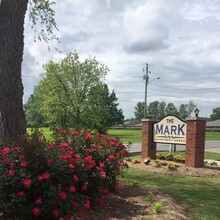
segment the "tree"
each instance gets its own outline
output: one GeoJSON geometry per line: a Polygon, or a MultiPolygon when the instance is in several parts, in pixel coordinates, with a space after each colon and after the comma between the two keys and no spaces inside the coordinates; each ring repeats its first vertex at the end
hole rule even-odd
{"type": "Polygon", "coordinates": [[[211,113],[210,118],[213,122],[213,120],[217,120],[220,119],[220,107],[219,107],[212,109],[212,115],[211,113]]]}
{"type": "Polygon", "coordinates": [[[188,117],[188,113],[187,109],[188,105],[186,104],[181,104],[179,107],[179,117],[182,119],[186,119],[187,115],[188,117]]]}
{"type": "Polygon", "coordinates": [[[135,105],[135,110],[134,115],[135,113],[135,119],[140,121],[140,120],[144,118],[144,109],[145,103],[143,102],[138,102],[136,106],[135,105]]]}
{"type": "Polygon", "coordinates": [[[191,116],[191,114],[196,107],[197,107],[195,103],[191,100],[190,100],[187,105],[187,110],[188,116],[191,116]]]}
{"type": "Polygon", "coordinates": [[[166,113],[165,114],[166,103],[163,101],[159,103],[158,110],[159,111],[158,114],[158,119],[163,119],[161,118],[165,117],[166,113]]]}
{"type": "Polygon", "coordinates": [[[28,100],[25,104],[24,107],[26,118],[27,123],[31,123],[31,125],[35,128],[42,127],[46,126],[45,120],[43,115],[40,112],[39,108],[40,104],[35,95],[33,94],[32,93],[28,100]]]}
{"type": "Polygon", "coordinates": [[[121,109],[118,109],[117,97],[116,96],[115,92],[109,93],[109,90],[107,84],[101,84],[91,88],[88,97],[88,110],[87,117],[88,127],[95,129],[100,133],[106,133],[107,129],[113,125],[118,124],[122,124],[124,119],[123,113],[121,109]]]}
{"type": "Polygon", "coordinates": [[[166,115],[173,115],[178,116],[178,112],[177,109],[173,103],[168,103],[165,109],[166,115]]]}
{"type": "Polygon", "coordinates": [[[35,95],[40,102],[40,111],[46,120],[47,123],[51,125],[58,124],[64,127],[74,127],[78,130],[85,128],[89,128],[96,129],[102,132],[105,132],[107,128],[115,123],[120,123],[123,121],[124,117],[120,108],[119,111],[115,92],[110,93],[107,85],[103,83],[104,78],[108,71],[108,68],[104,65],[99,64],[95,58],[86,60],[82,62],[79,61],[79,57],[77,53],[70,53],[65,58],[60,61],[56,62],[51,61],[44,66],[45,71],[40,82],[35,89],[35,95]]]}
{"type": "MultiPolygon", "coordinates": [[[[25,118],[22,101],[23,92],[23,88],[21,76],[21,66],[23,54],[24,42],[23,40],[24,36],[24,21],[28,3],[28,0],[22,0],[18,1],[10,0],[1,0],[0,3],[0,148],[8,142],[15,143],[19,137],[26,132],[26,127],[25,118]]],[[[54,12],[51,8],[51,5],[55,3],[48,0],[32,0],[30,3],[30,17],[34,25],[41,24],[46,27],[41,33],[42,39],[48,40],[46,33],[53,33],[53,27],[55,27],[54,16],[54,12]]]]}
{"type": "Polygon", "coordinates": [[[148,107],[148,111],[150,116],[152,117],[150,118],[158,119],[159,117],[159,101],[153,101],[155,102],[151,102],[148,107]]]}

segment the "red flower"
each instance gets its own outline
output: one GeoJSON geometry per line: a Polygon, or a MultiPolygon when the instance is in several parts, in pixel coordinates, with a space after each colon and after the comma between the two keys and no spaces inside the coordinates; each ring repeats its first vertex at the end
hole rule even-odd
{"type": "Polygon", "coordinates": [[[43,201],[41,197],[39,197],[35,202],[35,204],[40,205],[44,202],[43,201]]]}
{"type": "Polygon", "coordinates": [[[65,217],[64,215],[64,220],[72,220],[72,216],[70,215],[66,215],[65,217]]]}
{"type": "Polygon", "coordinates": [[[112,160],[116,159],[115,158],[113,155],[109,155],[108,158],[112,160]]]}
{"type": "Polygon", "coordinates": [[[108,189],[100,189],[99,192],[107,195],[109,193],[108,189]]]}
{"type": "Polygon", "coordinates": [[[59,157],[61,157],[61,160],[67,160],[71,158],[71,155],[69,154],[63,154],[59,157]]]}
{"type": "Polygon", "coordinates": [[[78,218],[81,219],[83,218],[84,214],[84,212],[83,211],[79,211],[77,214],[78,218]]]}
{"type": "Polygon", "coordinates": [[[77,182],[79,181],[79,178],[75,175],[74,174],[73,179],[76,183],[77,182]]]}
{"type": "Polygon", "coordinates": [[[58,126],[57,128],[56,126],[54,129],[55,132],[58,132],[59,130],[58,126]]]}
{"type": "Polygon", "coordinates": [[[23,183],[25,187],[30,187],[32,181],[30,180],[32,179],[25,179],[24,178],[23,183]]]}
{"type": "Polygon", "coordinates": [[[102,177],[106,177],[106,172],[105,171],[101,171],[100,173],[102,177]]]}
{"type": "Polygon", "coordinates": [[[87,148],[87,149],[84,150],[86,154],[90,154],[91,152],[91,150],[87,148]]]}
{"type": "Polygon", "coordinates": [[[24,191],[21,191],[17,193],[18,197],[22,198],[22,196],[23,198],[25,194],[24,191]]]}
{"type": "Polygon", "coordinates": [[[7,170],[6,173],[7,176],[13,176],[15,174],[15,170],[7,170]]]}
{"type": "Polygon", "coordinates": [[[84,203],[84,207],[88,209],[90,209],[90,207],[91,205],[89,200],[86,200],[84,203]]]}
{"type": "Polygon", "coordinates": [[[6,148],[3,148],[1,152],[3,154],[1,155],[6,155],[10,153],[11,151],[12,150],[8,147],[4,147],[6,148]]]}
{"type": "Polygon", "coordinates": [[[48,143],[48,148],[50,148],[50,149],[55,147],[56,144],[52,142],[48,143]]]}
{"type": "Polygon", "coordinates": [[[61,134],[65,134],[64,135],[68,132],[65,130],[63,130],[62,129],[61,134]]]}
{"type": "Polygon", "coordinates": [[[87,132],[84,137],[84,140],[88,140],[92,138],[92,135],[88,132],[87,132]]]}
{"type": "Polygon", "coordinates": [[[32,209],[32,214],[36,217],[41,215],[41,209],[37,207],[36,207],[32,209]]]}
{"type": "Polygon", "coordinates": [[[19,156],[19,160],[23,160],[25,157],[26,156],[23,155],[19,156]]]}
{"type": "Polygon", "coordinates": [[[87,191],[88,187],[86,184],[82,186],[82,191],[87,191]]]}
{"type": "Polygon", "coordinates": [[[37,179],[38,179],[39,182],[43,182],[44,180],[43,176],[42,175],[38,175],[37,179]]]}
{"type": "Polygon", "coordinates": [[[12,161],[9,159],[4,159],[0,162],[3,164],[8,164],[12,161]]]}
{"type": "Polygon", "coordinates": [[[76,191],[76,190],[75,186],[69,186],[69,190],[71,193],[75,193],[76,191]]]}
{"type": "Polygon", "coordinates": [[[79,134],[79,132],[77,131],[71,131],[70,134],[70,136],[78,136],[79,134]]]}
{"type": "Polygon", "coordinates": [[[102,206],[104,203],[103,199],[99,199],[97,203],[98,203],[98,205],[102,206]]]}
{"type": "Polygon", "coordinates": [[[86,164],[87,163],[89,168],[91,169],[92,168],[96,165],[94,160],[92,160],[92,156],[90,155],[91,156],[87,156],[85,159],[86,164]]]}
{"type": "Polygon", "coordinates": [[[28,166],[27,165],[28,163],[24,161],[22,161],[20,165],[20,166],[24,168],[28,166]]]}
{"type": "Polygon", "coordinates": [[[16,151],[20,151],[21,149],[21,147],[14,147],[14,148],[16,151]]]}
{"type": "Polygon", "coordinates": [[[66,192],[61,191],[59,192],[58,193],[58,194],[61,200],[67,200],[67,196],[66,192]]]}
{"type": "Polygon", "coordinates": [[[49,165],[53,163],[55,161],[53,159],[49,158],[47,158],[47,164],[49,165]]]}
{"type": "Polygon", "coordinates": [[[78,209],[79,206],[77,202],[74,201],[73,204],[73,208],[74,210],[78,209]]]}
{"type": "Polygon", "coordinates": [[[80,160],[83,158],[78,154],[76,154],[74,155],[75,159],[80,160]]]}
{"type": "Polygon", "coordinates": [[[41,175],[44,181],[45,180],[46,181],[50,179],[51,178],[51,174],[50,174],[46,172],[41,175]]]}
{"type": "Polygon", "coordinates": [[[69,164],[69,168],[71,169],[75,169],[75,166],[73,164],[69,164]]]}
{"type": "Polygon", "coordinates": [[[65,142],[64,142],[60,144],[60,147],[68,148],[69,146],[69,144],[65,142]]]}
{"type": "Polygon", "coordinates": [[[60,215],[60,210],[56,209],[57,210],[53,210],[52,215],[56,217],[59,217],[60,215]]]}
{"type": "Polygon", "coordinates": [[[105,164],[100,162],[99,161],[99,166],[100,168],[104,168],[105,166],[105,164]]]}

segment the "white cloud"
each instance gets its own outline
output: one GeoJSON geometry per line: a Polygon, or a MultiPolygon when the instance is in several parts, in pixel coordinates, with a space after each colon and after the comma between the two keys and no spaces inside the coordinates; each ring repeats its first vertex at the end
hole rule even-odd
{"type": "Polygon", "coordinates": [[[170,15],[170,7],[161,1],[157,0],[150,0],[143,4],[144,5],[139,5],[137,8],[133,8],[126,12],[124,16],[125,40],[125,49],[129,52],[146,52],[152,50],[158,50],[163,49],[168,47],[167,39],[169,34],[167,24],[167,20],[170,15]]]}
{"type": "MultiPolygon", "coordinates": [[[[105,80],[111,89],[115,90],[120,106],[123,110],[126,117],[133,117],[134,108],[138,101],[144,101],[144,85],[142,69],[147,61],[150,65],[151,79],[159,75],[161,79],[151,83],[148,88],[148,102],[158,100],[167,102],[173,102],[177,105],[187,102],[192,99],[196,102],[202,113],[208,116],[214,107],[220,106],[219,92],[220,70],[220,0],[186,0],[182,1],[172,0],[130,0],[128,5],[128,0],[69,0],[67,1],[58,1],[55,7],[57,24],[60,30],[58,34],[61,40],[59,47],[63,53],[61,54],[53,50],[49,53],[46,43],[42,42],[33,43],[33,35],[30,30],[30,24],[26,20],[25,45],[25,53],[23,67],[25,93],[24,100],[28,98],[42,71],[42,64],[51,59],[59,59],[69,52],[76,50],[82,59],[92,56],[105,63],[111,69],[105,80]]],[[[55,42],[51,42],[50,47],[57,46],[55,42]]]]}

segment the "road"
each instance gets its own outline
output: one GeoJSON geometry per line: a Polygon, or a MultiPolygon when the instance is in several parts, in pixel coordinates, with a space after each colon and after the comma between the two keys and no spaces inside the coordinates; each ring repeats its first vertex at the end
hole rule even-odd
{"type": "MultiPolygon", "coordinates": [[[[206,141],[205,144],[205,151],[209,152],[213,152],[220,153],[220,142],[219,140],[217,141],[206,141]]],[[[134,144],[133,143],[129,149],[129,152],[141,152],[141,143],[135,143],[134,144]]],[[[157,151],[164,151],[169,150],[169,144],[157,144],[157,151]]],[[[185,151],[185,145],[177,145],[176,147],[176,151],[185,151]]]]}

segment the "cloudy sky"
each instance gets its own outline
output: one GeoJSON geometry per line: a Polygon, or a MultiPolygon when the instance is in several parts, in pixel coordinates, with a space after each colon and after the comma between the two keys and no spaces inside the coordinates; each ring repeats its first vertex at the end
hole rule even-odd
{"type": "Polygon", "coordinates": [[[59,59],[68,53],[74,51],[78,52],[81,58],[96,57],[98,61],[107,65],[110,70],[106,78],[106,82],[111,90],[115,91],[122,109],[126,118],[134,117],[134,112],[137,102],[144,101],[144,89],[143,70],[148,62],[149,66],[151,84],[148,85],[148,102],[157,101],[173,102],[177,107],[183,103],[188,103],[190,99],[195,102],[200,110],[200,116],[208,116],[212,113],[212,109],[220,106],[220,0],[215,0],[89,0],[67,0],[58,1],[54,8],[56,12],[56,20],[59,31],[55,33],[60,37],[61,44],[57,45],[55,41],[49,46],[58,46],[62,53],[52,50],[48,52],[48,45],[44,42],[34,43],[30,20],[26,19],[25,30],[25,46],[23,66],[24,103],[33,91],[33,87],[39,82],[42,65],[51,59],[59,59]],[[159,80],[154,79],[160,76],[159,80]]]}

